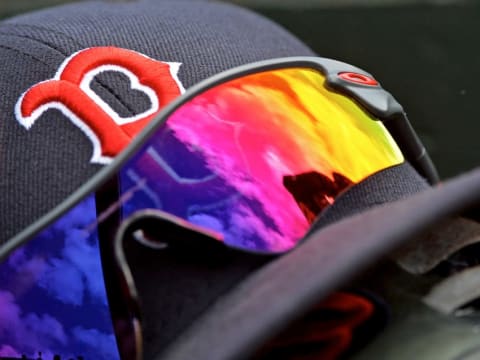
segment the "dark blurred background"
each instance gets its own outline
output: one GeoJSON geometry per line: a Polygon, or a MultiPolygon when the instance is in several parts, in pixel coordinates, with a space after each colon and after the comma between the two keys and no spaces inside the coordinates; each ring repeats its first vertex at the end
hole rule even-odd
{"type": "MultiPolygon", "coordinates": [[[[480,1],[429,0],[232,0],[231,2],[247,6],[278,22],[301,38],[320,55],[352,63],[374,74],[384,87],[389,90],[406,109],[411,121],[430,152],[439,169],[441,176],[446,178],[480,165],[480,104],[478,83],[480,83],[480,1]]],[[[0,17],[4,18],[33,9],[69,2],[64,0],[0,0],[0,17]]]]}

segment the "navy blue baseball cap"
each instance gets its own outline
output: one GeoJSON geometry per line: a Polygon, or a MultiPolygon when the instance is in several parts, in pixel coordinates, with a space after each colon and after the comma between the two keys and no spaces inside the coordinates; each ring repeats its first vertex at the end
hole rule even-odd
{"type": "MultiPolygon", "coordinates": [[[[0,23],[0,89],[3,95],[0,101],[0,242],[9,247],[8,240],[56,207],[114,159],[156,115],[159,110],[197,83],[227,69],[261,60],[293,56],[316,56],[311,49],[275,23],[248,10],[226,3],[197,0],[141,0],[128,2],[86,1],[39,11],[5,20],[0,23]],[[138,79],[152,79],[146,88],[138,79]]],[[[242,253],[228,253],[225,258],[199,262],[166,252],[159,254],[133,243],[127,256],[138,287],[144,315],[145,359],[228,359],[249,357],[265,341],[359,270],[441,218],[461,211],[478,201],[478,172],[440,188],[430,189],[426,182],[407,162],[368,178],[345,193],[317,220],[305,245],[275,261],[242,253]],[[314,271],[322,263],[321,275],[314,271]]],[[[102,337],[97,333],[77,330],[88,347],[99,346],[102,337]]],[[[38,324],[57,324],[48,314],[40,313],[38,324]]],[[[50,339],[61,342],[64,334],[55,326],[50,339]]],[[[66,303],[77,304],[78,297],[57,294],[66,303]]],[[[29,319],[11,316],[8,320],[13,325],[29,319]]],[[[41,333],[47,331],[40,326],[35,330],[41,333]]]]}

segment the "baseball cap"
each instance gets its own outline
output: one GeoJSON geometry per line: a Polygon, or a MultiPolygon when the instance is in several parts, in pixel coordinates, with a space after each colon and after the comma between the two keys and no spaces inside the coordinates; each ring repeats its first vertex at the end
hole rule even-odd
{"type": "MultiPolygon", "coordinates": [[[[161,95],[158,107],[165,105],[196,83],[226,69],[260,60],[290,56],[315,56],[310,49],[278,25],[249,11],[228,4],[203,1],[151,1],[122,2],[85,2],[48,9],[6,20],[1,25],[3,70],[0,79],[2,91],[2,143],[6,147],[0,165],[2,198],[0,204],[0,220],[1,238],[4,242],[53,208],[110,162],[153,117],[151,93],[137,83],[130,72],[119,71],[121,67],[138,69],[141,77],[153,73],[158,80],[153,86],[161,95]],[[98,59],[106,58],[116,65],[96,73],[98,59]],[[57,106],[44,107],[45,99],[58,98],[57,106]],[[81,125],[78,114],[91,126],[87,129],[81,125]],[[100,119],[116,119],[115,124],[104,124],[100,119]]],[[[432,223],[436,216],[445,216],[467,207],[464,193],[476,183],[465,180],[453,183],[448,194],[437,189],[429,190],[426,182],[407,162],[369,178],[345,193],[317,221],[308,244],[317,244],[320,250],[310,252],[307,245],[247,277],[264,260],[238,255],[223,269],[215,287],[193,281],[208,275],[195,266],[182,273],[172,259],[162,259],[170,268],[170,274],[186,281],[168,284],[169,299],[177,308],[166,307],[160,299],[166,288],[158,287],[143,297],[148,321],[146,358],[158,356],[169,358],[230,358],[248,356],[260,343],[306,309],[315,298],[319,299],[357,269],[389,250],[397,243],[432,223]],[[352,228],[352,223],[380,217],[394,219],[397,226],[383,220],[381,230],[367,227],[362,233],[369,240],[360,241],[361,250],[348,244],[334,252],[342,267],[323,272],[328,279],[317,277],[300,282],[277,264],[290,264],[285,268],[308,272],[307,253],[325,256],[332,253],[326,247],[334,238],[343,237],[342,229],[352,228]],[[407,197],[420,192],[426,194],[391,208],[387,206],[382,211],[364,212],[368,208],[407,197]],[[242,314],[245,325],[228,314],[246,302],[255,306],[242,314]],[[266,311],[255,307],[278,297],[289,299],[266,311]],[[288,293],[296,296],[285,296],[284,288],[274,287],[281,274],[283,284],[303,286],[288,293]],[[395,211],[405,212],[404,208],[415,209],[404,222],[395,211]],[[423,219],[419,216],[439,202],[445,203],[423,219]],[[379,246],[387,232],[392,239],[379,246]],[[454,201],[447,200],[460,189],[460,194],[454,201]],[[266,283],[272,286],[265,294],[266,283]],[[353,219],[341,220],[356,214],[353,219]]],[[[159,278],[152,273],[166,270],[158,265],[158,257],[132,251],[132,267],[140,287],[154,289],[159,278]]]]}

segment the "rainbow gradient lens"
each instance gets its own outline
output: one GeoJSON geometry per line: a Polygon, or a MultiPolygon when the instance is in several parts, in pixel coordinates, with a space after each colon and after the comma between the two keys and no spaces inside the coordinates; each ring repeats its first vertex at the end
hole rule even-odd
{"type": "MultiPolygon", "coordinates": [[[[404,157],[384,125],[350,98],[328,89],[324,75],[313,68],[291,67],[259,72],[247,75],[236,74],[234,80],[212,83],[180,101],[150,132],[140,148],[132,147],[127,155],[110,168],[96,184],[89,186],[56,213],[55,220],[45,220],[27,236],[22,235],[16,248],[7,255],[3,252],[0,267],[0,358],[22,357],[75,358],[106,360],[139,360],[142,354],[137,314],[127,309],[135,301],[132,292],[124,294],[125,273],[118,273],[111,244],[119,225],[138,210],[157,209],[213,232],[228,246],[254,252],[276,254],[291,250],[307,233],[311,224],[345,189],[382,170],[403,163],[404,157]]],[[[342,63],[323,61],[336,66],[342,63]]]]}
{"type": "Polygon", "coordinates": [[[290,250],[305,235],[314,219],[348,187],[379,171],[404,162],[403,155],[383,124],[350,99],[325,87],[325,78],[319,71],[303,68],[290,68],[263,72],[238,78],[216,86],[194,97],[174,111],[151,139],[144,150],[124,167],[121,173],[122,193],[132,193],[130,199],[124,206],[125,217],[137,210],[147,208],[157,208],[193,223],[222,234],[226,244],[247,250],[276,253],[290,250]]]}

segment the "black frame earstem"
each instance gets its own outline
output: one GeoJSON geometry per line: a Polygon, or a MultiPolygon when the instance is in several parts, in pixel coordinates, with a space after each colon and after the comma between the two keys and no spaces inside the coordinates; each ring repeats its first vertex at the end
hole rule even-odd
{"type": "Polygon", "coordinates": [[[98,189],[95,195],[97,217],[102,218],[98,223],[98,233],[99,245],[102,268],[110,314],[117,341],[117,347],[122,360],[142,360],[143,347],[142,335],[140,326],[141,318],[138,298],[134,284],[129,282],[128,274],[125,270],[123,265],[115,255],[116,237],[122,225],[121,206],[118,202],[120,195],[120,186],[117,178],[113,177],[98,189]]]}
{"type": "MultiPolygon", "coordinates": [[[[194,86],[183,95],[175,100],[162,111],[126,149],[111,164],[100,171],[73,194],[54,209],[11,239],[3,247],[0,252],[0,261],[4,260],[13,250],[22,245],[65,213],[89,195],[98,191],[97,199],[109,199],[107,203],[113,204],[118,201],[118,192],[117,175],[122,167],[148,140],[178,107],[199,94],[217,85],[239,77],[259,72],[287,68],[306,68],[319,70],[326,78],[326,86],[338,92],[351,97],[362,107],[383,122],[389,130],[409,162],[432,184],[438,181],[437,173],[421,142],[415,134],[402,108],[389,92],[384,90],[379,86],[369,86],[346,81],[337,75],[341,72],[352,72],[361,74],[371,77],[371,75],[362,70],[350,65],[330,59],[311,57],[295,57],[269,60],[246,65],[218,74],[194,86]]],[[[121,228],[119,214],[107,218],[104,223],[100,223],[99,229],[102,252],[111,250],[111,240],[115,237],[112,233],[121,228]]],[[[120,271],[125,283],[116,284],[116,290],[110,296],[114,296],[120,292],[125,295],[125,284],[130,292],[134,289],[133,279],[125,271],[125,264],[108,262],[102,254],[102,262],[106,261],[103,267],[107,275],[116,271],[120,271]]],[[[136,292],[130,294],[130,298],[124,300],[134,307],[137,305],[136,292]]],[[[138,328],[139,314],[134,309],[133,326],[138,328]]],[[[105,207],[100,204],[100,210],[105,207]]]]}

